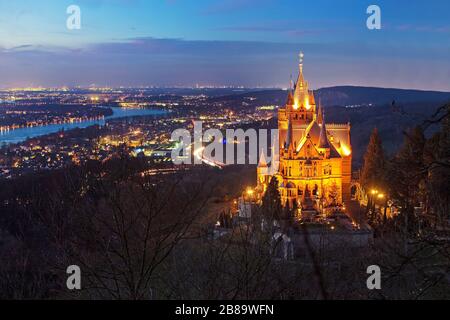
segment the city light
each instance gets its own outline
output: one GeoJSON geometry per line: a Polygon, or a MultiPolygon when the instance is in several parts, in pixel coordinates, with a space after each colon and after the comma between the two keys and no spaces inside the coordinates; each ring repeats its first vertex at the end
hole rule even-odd
{"type": "MultiPolygon", "coordinates": [[[[0,104],[0,255],[0,298],[24,300],[180,300],[162,308],[164,318],[235,316],[282,317],[293,312],[274,300],[406,300],[447,299],[450,293],[445,285],[449,267],[450,219],[448,192],[448,114],[450,110],[450,60],[442,58],[448,50],[450,1],[444,5],[437,1],[394,4],[381,1],[376,5],[343,6],[337,1],[305,3],[301,1],[230,1],[162,1],[157,7],[150,1],[101,1],[102,5],[89,5],[87,1],[54,5],[49,1],[9,1],[0,15],[0,104]],[[297,19],[304,12],[308,21],[297,19]],[[387,48],[381,56],[376,48],[387,48]],[[374,45],[359,48],[370,40],[374,45]]],[[[294,302],[293,310],[303,307],[294,302]]]]}

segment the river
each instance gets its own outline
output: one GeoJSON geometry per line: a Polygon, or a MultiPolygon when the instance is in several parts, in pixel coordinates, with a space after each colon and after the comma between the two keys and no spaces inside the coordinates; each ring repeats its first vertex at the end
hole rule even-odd
{"type": "Polygon", "coordinates": [[[96,124],[103,125],[105,124],[106,120],[117,118],[121,118],[137,116],[150,116],[148,115],[156,116],[166,114],[167,112],[163,110],[143,109],[134,109],[115,107],[110,107],[113,111],[113,115],[97,120],[89,120],[75,123],[55,124],[51,124],[43,126],[29,127],[0,132],[0,145],[18,143],[26,140],[26,139],[49,134],[57,132],[63,129],[68,130],[78,128],[85,128],[96,124]]]}

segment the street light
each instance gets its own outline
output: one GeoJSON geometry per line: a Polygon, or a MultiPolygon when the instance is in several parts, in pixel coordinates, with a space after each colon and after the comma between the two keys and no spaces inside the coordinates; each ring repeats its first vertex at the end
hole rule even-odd
{"type": "Polygon", "coordinates": [[[375,213],[376,205],[375,201],[376,203],[375,195],[378,194],[378,190],[377,189],[373,189],[369,192],[371,193],[371,197],[369,197],[368,202],[369,200],[368,207],[368,213],[371,209],[372,213],[372,216],[375,213]]]}

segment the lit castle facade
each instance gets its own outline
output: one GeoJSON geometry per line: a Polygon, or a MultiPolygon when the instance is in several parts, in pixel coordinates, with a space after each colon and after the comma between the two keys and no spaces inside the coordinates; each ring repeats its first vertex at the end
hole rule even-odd
{"type": "MultiPolygon", "coordinates": [[[[279,149],[279,163],[278,172],[274,175],[278,180],[282,203],[293,207],[295,202],[298,207],[303,209],[315,207],[319,202],[323,205],[330,204],[341,204],[350,200],[351,166],[352,157],[350,137],[350,124],[326,123],[323,108],[319,105],[317,109],[313,91],[308,89],[308,84],[303,75],[303,54],[300,54],[299,73],[297,81],[289,91],[286,104],[278,109],[279,149]]],[[[265,191],[272,176],[267,175],[264,169],[267,165],[262,157],[258,166],[258,186],[261,193],[265,191]]]]}

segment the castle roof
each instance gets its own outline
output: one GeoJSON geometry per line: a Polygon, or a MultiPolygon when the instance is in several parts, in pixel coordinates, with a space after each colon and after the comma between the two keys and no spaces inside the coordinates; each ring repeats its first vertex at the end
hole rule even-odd
{"type": "Polygon", "coordinates": [[[260,159],[259,157],[258,167],[268,167],[267,161],[263,151],[261,153],[260,159]]]}
{"type": "Polygon", "coordinates": [[[288,149],[293,142],[293,135],[292,122],[290,118],[288,120],[288,129],[286,139],[285,148],[288,149]]]}
{"type": "Polygon", "coordinates": [[[309,99],[311,95],[308,89],[308,84],[305,80],[303,74],[303,53],[300,53],[299,72],[299,74],[297,80],[295,84],[294,95],[294,102],[298,103],[299,105],[302,104],[305,99],[309,99]]]}
{"type": "Polygon", "coordinates": [[[286,105],[294,105],[294,114],[299,107],[299,112],[309,111],[315,113],[312,115],[301,115],[301,118],[309,121],[300,124],[297,117],[293,118],[292,113],[285,113],[287,117],[287,130],[284,143],[284,150],[295,148],[294,152],[300,153],[304,147],[308,148],[306,154],[310,157],[313,155],[320,158],[324,153],[326,157],[337,158],[342,157],[334,145],[329,139],[326,125],[324,117],[324,110],[319,100],[319,109],[316,115],[316,106],[314,94],[313,90],[308,90],[308,84],[303,75],[303,53],[300,53],[299,72],[297,80],[292,93],[292,83],[289,90],[286,105]],[[299,141],[294,139],[293,126],[293,121],[296,129],[302,129],[295,132],[301,131],[303,136],[299,141]]]}
{"type": "Polygon", "coordinates": [[[323,109],[319,98],[319,105],[317,115],[317,122],[320,124],[322,124],[323,118],[323,109]]]}
{"type": "Polygon", "coordinates": [[[330,146],[330,142],[329,144],[326,128],[325,117],[323,113],[322,117],[322,121],[320,133],[319,140],[319,147],[322,148],[329,148],[330,146]]]}
{"type": "Polygon", "coordinates": [[[309,92],[309,102],[311,105],[315,105],[315,98],[314,93],[311,89],[309,92]]]}
{"type": "Polygon", "coordinates": [[[315,148],[321,148],[330,150],[330,158],[340,158],[341,156],[334,146],[329,140],[328,136],[326,132],[326,126],[324,125],[320,126],[316,120],[313,120],[306,129],[304,136],[298,145],[296,152],[300,152],[305,145],[308,140],[311,141],[315,148]]]}
{"type": "Polygon", "coordinates": [[[294,103],[294,98],[291,91],[289,91],[286,103],[286,105],[293,105],[294,103]]]}

